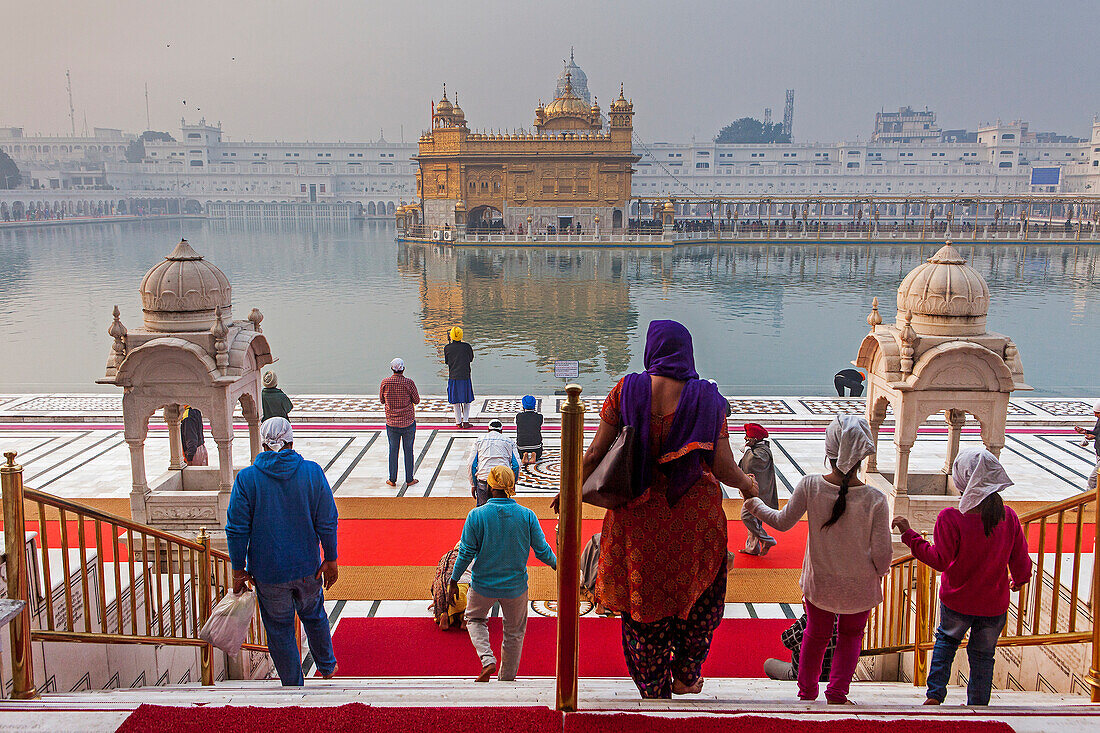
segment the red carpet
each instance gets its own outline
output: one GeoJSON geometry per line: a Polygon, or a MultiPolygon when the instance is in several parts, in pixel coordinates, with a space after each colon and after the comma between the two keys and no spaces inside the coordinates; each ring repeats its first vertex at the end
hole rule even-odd
{"type": "Polygon", "coordinates": [[[242,733],[261,730],[271,733],[388,733],[392,731],[461,733],[483,731],[498,733],[754,733],[874,733],[888,726],[892,733],[959,732],[1010,733],[1013,729],[1005,723],[981,721],[891,719],[888,723],[847,718],[811,721],[760,716],[718,714],[710,716],[671,717],[637,714],[560,713],[546,708],[377,707],[354,703],[335,707],[186,707],[141,705],[120,725],[119,733],[205,733],[213,729],[221,733],[242,733]]]}
{"type": "Polygon", "coordinates": [[[563,716],[556,711],[540,707],[453,708],[377,707],[353,703],[340,706],[287,707],[183,707],[142,705],[129,716],[118,730],[122,733],[249,733],[256,731],[271,733],[391,733],[398,731],[465,733],[490,730],[494,733],[561,733],[563,716]]]}
{"type": "MultiPolygon", "coordinates": [[[[340,620],[333,637],[334,650],[340,662],[339,675],[348,677],[399,676],[476,676],[481,666],[465,631],[439,631],[430,618],[377,618],[351,617],[340,620]]],[[[719,626],[703,669],[704,676],[757,678],[763,676],[762,664],[769,657],[788,659],[789,653],[780,642],[780,633],[794,622],[786,619],[727,619],[719,626]]],[[[612,618],[585,618],[580,622],[580,677],[624,677],[628,675],[621,646],[621,620],[612,618]]],[[[532,616],[528,623],[519,675],[524,676],[553,676],[555,672],[556,619],[532,616]]],[[[494,650],[499,655],[502,630],[500,619],[490,619],[490,635],[494,650]]]]}
{"type": "Polygon", "coordinates": [[[588,713],[565,714],[562,733],[635,733],[641,731],[653,733],[878,733],[888,728],[891,733],[1010,733],[1013,729],[1005,723],[967,720],[959,721],[936,719],[892,719],[887,722],[844,718],[833,720],[806,720],[748,715],[713,715],[706,717],[666,717],[638,714],[621,714],[604,715],[588,713]]]}
{"type": "MultiPolygon", "coordinates": [[[[443,554],[452,548],[460,536],[464,519],[346,519],[339,522],[339,551],[341,564],[352,566],[435,566],[443,554]]],[[[800,522],[790,531],[783,533],[773,532],[780,544],[764,558],[737,555],[736,567],[777,567],[792,568],[801,567],[806,538],[806,522],[800,522]]],[[[729,548],[735,551],[744,546],[747,531],[739,520],[728,522],[729,548]]],[[[584,520],[582,524],[582,547],[602,526],[602,520],[584,520]]],[[[549,542],[553,545],[555,520],[541,520],[541,524],[549,542]]],[[[538,564],[532,553],[529,564],[538,564]]]]}

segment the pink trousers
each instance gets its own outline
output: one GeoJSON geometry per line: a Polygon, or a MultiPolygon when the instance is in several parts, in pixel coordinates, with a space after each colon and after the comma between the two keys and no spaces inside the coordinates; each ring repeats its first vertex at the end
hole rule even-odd
{"type": "Polygon", "coordinates": [[[808,601],[804,601],[807,620],[799,656],[798,681],[799,699],[811,701],[817,699],[824,655],[834,627],[837,629],[837,640],[832,659],[832,664],[825,696],[829,702],[842,703],[846,701],[852,679],[859,659],[865,627],[871,610],[850,614],[838,614],[818,608],[808,601]]]}

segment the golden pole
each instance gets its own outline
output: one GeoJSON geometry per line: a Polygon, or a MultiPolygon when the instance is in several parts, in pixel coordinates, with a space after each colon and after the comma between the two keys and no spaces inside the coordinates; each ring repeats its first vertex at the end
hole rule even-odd
{"type": "MultiPolygon", "coordinates": [[[[201,527],[196,540],[202,547],[199,557],[198,579],[194,579],[198,584],[198,600],[199,606],[198,613],[197,628],[201,630],[209,618],[211,607],[210,543],[205,527],[201,527]]],[[[201,683],[208,686],[214,684],[212,665],[213,646],[207,642],[200,649],[200,661],[201,683]]]]}
{"type": "Polygon", "coordinates": [[[1094,491],[1094,503],[1095,511],[1094,528],[1095,534],[1093,556],[1092,603],[1092,658],[1091,665],[1086,681],[1091,689],[1091,702],[1100,702],[1100,619],[1097,618],[1100,607],[1100,553],[1098,549],[1100,545],[1100,487],[1094,491]]]}
{"type": "Polygon", "coordinates": [[[931,583],[929,567],[923,563],[917,563],[917,588],[914,651],[913,681],[915,686],[921,687],[927,685],[927,652],[928,644],[926,632],[930,621],[930,613],[929,592],[931,583]]]}
{"type": "Polygon", "coordinates": [[[5,452],[6,463],[0,467],[0,485],[2,492],[8,599],[24,601],[24,605],[20,613],[9,622],[12,666],[13,699],[30,699],[39,697],[34,685],[33,660],[31,649],[31,641],[28,569],[26,563],[24,501],[22,466],[15,463],[16,451],[5,452]]]}
{"type": "Polygon", "coordinates": [[[577,710],[578,684],[579,594],[580,566],[582,462],[584,406],[580,399],[582,388],[574,383],[566,387],[567,398],[562,407],[560,496],[558,544],[557,591],[558,598],[556,675],[557,679],[556,709],[571,712],[577,710]]]}

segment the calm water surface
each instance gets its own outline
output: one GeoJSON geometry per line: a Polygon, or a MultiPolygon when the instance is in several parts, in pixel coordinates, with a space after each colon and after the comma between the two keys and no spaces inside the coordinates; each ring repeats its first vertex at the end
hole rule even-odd
{"type": "MultiPolygon", "coordinates": [[[[671,250],[449,249],[395,244],[392,224],[374,223],[312,227],[251,226],[192,221],[69,226],[0,231],[0,322],[3,326],[0,391],[102,391],[92,381],[102,376],[111,341],[106,332],[116,303],[127,327],[141,325],[138,285],[144,273],[171,250],[182,235],[231,278],[236,319],[257,307],[266,315],[262,325],[276,355],[281,385],[290,392],[373,392],[393,356],[402,356],[423,394],[443,394],[446,382],[441,357],[450,325],[461,325],[475,350],[474,385],[480,394],[552,390],[562,385],[551,373],[554,359],[578,359],[586,392],[603,393],[623,372],[640,369],[646,326],[652,318],[672,318],[684,322],[694,335],[698,371],[734,394],[827,394],[833,374],[853,359],[868,328],[865,320],[873,296],[880,296],[883,319],[893,320],[896,288],[906,273],[934,252],[933,246],[702,246],[671,250]]],[[[1100,247],[972,245],[963,242],[961,249],[990,284],[989,329],[1010,335],[1020,347],[1027,381],[1043,395],[1100,393],[1100,247]]]]}

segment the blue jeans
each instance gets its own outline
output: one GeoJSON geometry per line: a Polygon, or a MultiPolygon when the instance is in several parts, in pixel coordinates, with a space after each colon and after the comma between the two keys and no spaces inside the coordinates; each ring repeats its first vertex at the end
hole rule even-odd
{"type": "Polygon", "coordinates": [[[406,427],[401,428],[386,426],[389,449],[389,481],[396,483],[398,472],[398,451],[400,446],[404,452],[405,478],[406,483],[413,479],[414,473],[413,443],[416,431],[416,424],[415,422],[406,427]]]}
{"type": "Polygon", "coordinates": [[[267,637],[269,651],[283,686],[302,686],[304,682],[300,653],[295,636],[294,617],[296,612],[303,626],[311,653],[319,671],[324,675],[331,674],[336,665],[328,619],[324,607],[322,580],[310,576],[296,580],[278,584],[255,583],[261,616],[267,637]]]}
{"type": "Polygon", "coordinates": [[[990,617],[959,614],[940,603],[940,622],[935,635],[935,642],[928,675],[928,687],[927,696],[942,703],[946,697],[946,688],[955,654],[968,630],[967,653],[970,665],[970,673],[967,689],[967,705],[988,705],[991,693],[997,640],[1006,623],[1007,614],[990,617]]]}

